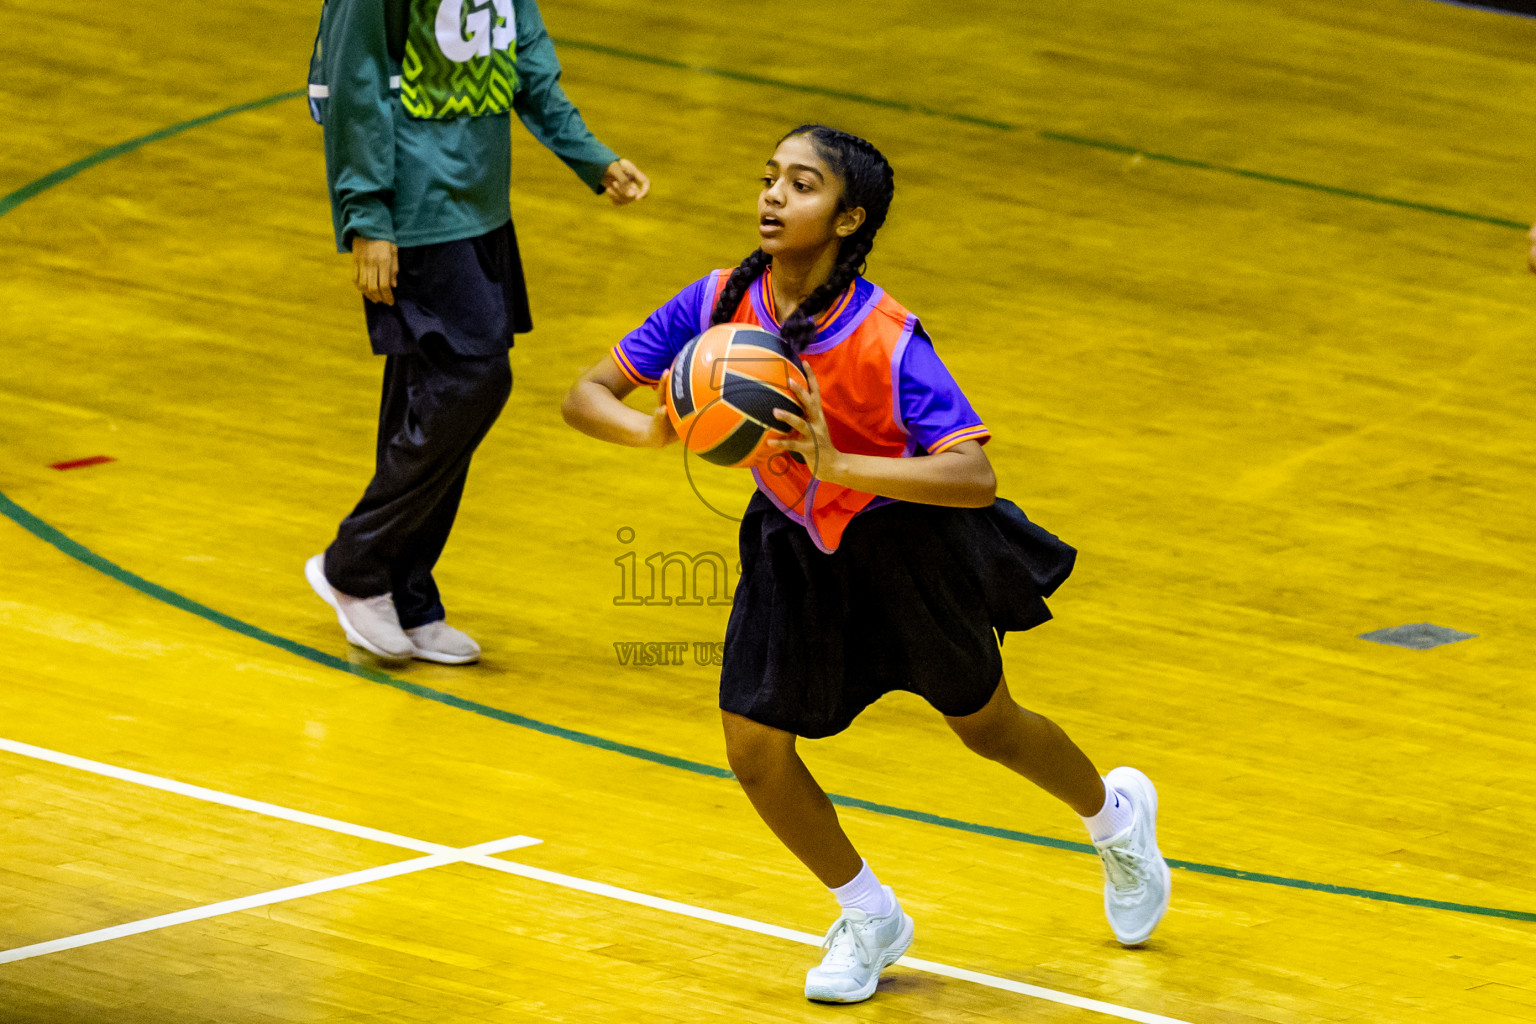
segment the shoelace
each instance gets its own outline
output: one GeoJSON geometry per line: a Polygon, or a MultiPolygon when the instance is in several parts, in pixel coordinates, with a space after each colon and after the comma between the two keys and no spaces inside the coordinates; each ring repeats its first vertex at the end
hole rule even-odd
{"type": "Polygon", "coordinates": [[[1146,854],[1131,845],[1101,848],[1099,852],[1105,866],[1106,874],[1114,890],[1117,901],[1128,898],[1144,885],[1149,873],[1146,854]]]}
{"type": "Polygon", "coordinates": [[[823,940],[822,947],[828,954],[826,962],[830,967],[857,962],[864,967],[870,967],[876,960],[872,930],[858,927],[854,921],[847,917],[840,917],[833,924],[823,940]]]}

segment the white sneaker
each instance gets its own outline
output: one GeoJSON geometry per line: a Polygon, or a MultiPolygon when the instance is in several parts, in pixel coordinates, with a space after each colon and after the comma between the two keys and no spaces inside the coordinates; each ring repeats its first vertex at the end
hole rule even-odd
{"type": "Polygon", "coordinates": [[[305,564],[305,578],[317,594],[333,608],[349,642],[382,658],[399,660],[411,657],[416,649],[401,627],[390,593],[361,598],[345,595],[331,587],[324,574],[324,553],[312,557],[305,564]]]}
{"type": "Polygon", "coordinates": [[[456,665],[467,664],[478,661],[481,656],[481,648],[470,636],[440,620],[404,631],[414,646],[413,656],[418,659],[443,664],[456,665]]]}
{"type": "MultiPolygon", "coordinates": [[[[904,913],[892,894],[895,909],[888,915],[874,918],[857,909],[846,909],[826,934],[823,945],[826,952],[821,963],[809,970],[806,977],[805,994],[808,999],[824,1002],[853,1003],[868,999],[874,994],[882,970],[899,959],[911,945],[914,933],[913,919],[904,913]]],[[[890,894],[890,886],[882,886],[890,894]]]]}
{"type": "Polygon", "coordinates": [[[1126,797],[1131,803],[1134,814],[1133,823],[1115,836],[1094,844],[1103,862],[1105,873],[1105,912],[1117,940],[1124,945],[1136,945],[1149,938],[1167,911],[1170,896],[1171,874],[1155,842],[1157,795],[1151,780],[1138,769],[1118,766],[1105,776],[1106,784],[1126,797]]]}

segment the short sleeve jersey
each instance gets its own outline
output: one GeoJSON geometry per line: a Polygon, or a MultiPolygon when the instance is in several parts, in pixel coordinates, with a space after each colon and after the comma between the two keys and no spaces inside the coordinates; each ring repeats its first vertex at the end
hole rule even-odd
{"type": "MultiPolygon", "coordinates": [[[[918,322],[900,355],[896,377],[901,424],[914,444],[913,454],[937,454],[970,439],[985,443],[991,435],[936,352],[931,340],[918,322]]],[[[731,272],[720,269],[691,284],[661,306],[612,349],[612,356],[623,373],[636,385],[656,387],[678,352],[693,338],[709,327],[719,283],[731,272]]],[[[880,295],[876,286],[861,277],[817,321],[817,339],[811,350],[849,334],[870,312],[880,295]]],[[[761,324],[776,333],[781,326],[774,315],[765,280],[760,278],[748,291],[761,324]]]]}

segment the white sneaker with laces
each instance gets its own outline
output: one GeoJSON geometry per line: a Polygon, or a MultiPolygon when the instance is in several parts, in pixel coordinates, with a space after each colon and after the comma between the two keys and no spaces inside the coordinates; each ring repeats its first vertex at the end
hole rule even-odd
{"type": "Polygon", "coordinates": [[[1132,804],[1134,818],[1131,825],[1113,837],[1094,844],[1103,862],[1105,874],[1105,912],[1117,940],[1126,946],[1140,944],[1151,936],[1166,912],[1170,899],[1171,874],[1156,844],[1157,793],[1150,779],[1136,768],[1116,767],[1105,776],[1106,784],[1126,797],[1132,804]]]}
{"type": "Polygon", "coordinates": [[[414,647],[413,656],[418,659],[443,664],[456,665],[467,664],[480,660],[481,648],[470,636],[441,620],[435,622],[404,630],[414,647]]]}
{"type": "MultiPolygon", "coordinates": [[[[875,992],[881,972],[904,955],[913,940],[914,928],[912,918],[904,913],[892,893],[894,909],[890,915],[874,917],[856,909],[847,909],[830,928],[823,942],[825,954],[820,964],[810,969],[806,975],[805,994],[808,999],[822,1002],[853,1003],[869,999],[875,992]]],[[[887,893],[891,893],[890,886],[883,886],[887,893]]]]}
{"type": "Polygon", "coordinates": [[[324,553],[312,557],[305,563],[305,576],[312,588],[335,612],[349,642],[382,658],[397,660],[411,658],[415,648],[400,626],[397,613],[390,593],[361,598],[345,595],[331,587],[324,573],[324,553]]]}

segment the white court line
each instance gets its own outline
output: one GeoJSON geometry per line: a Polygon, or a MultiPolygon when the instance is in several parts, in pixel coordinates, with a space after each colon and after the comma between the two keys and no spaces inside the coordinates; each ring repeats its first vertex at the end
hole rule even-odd
{"type": "MultiPolygon", "coordinates": [[[[442,865],[426,861],[463,862],[566,888],[762,935],[815,946],[822,944],[821,936],[493,857],[489,848],[505,842],[529,845],[521,836],[460,850],[150,775],[2,738],[1,750],[227,806],[432,854],[428,856],[308,884],[312,887],[379,871],[401,874],[442,865]]],[[[904,956],[897,964],[907,968],[1144,1024],[1190,1024],[1183,1020],[922,959],[904,956]]],[[[75,947],[77,936],[0,953],[0,963],[8,962],[14,953],[65,943],[29,956],[75,947]]],[[[137,923],[119,926],[124,935],[138,933],[137,923]]],[[[259,899],[305,887],[297,886],[247,899],[259,899]]],[[[228,905],[218,904],[179,913],[185,915],[228,905]]],[[[109,935],[91,941],[105,941],[109,935]]]]}
{"type": "Polygon", "coordinates": [[[461,849],[381,866],[172,913],[0,952],[0,965],[75,948],[314,895],[465,861],[478,861],[477,857],[538,844],[542,841],[522,835],[461,849]]]}
{"type": "Polygon", "coordinates": [[[0,737],[0,750],[212,803],[239,809],[423,853],[435,854],[453,852],[453,848],[238,796],[62,753],[0,737]]]}
{"type": "MultiPolygon", "coordinates": [[[[720,912],[489,856],[466,859],[471,863],[519,876],[750,932],[820,947],[823,941],[821,936],[720,912]]],[[[1144,1024],[1189,1024],[1182,1020],[1092,999],[932,961],[906,956],[897,961],[898,965],[923,972],[947,977],[1144,1024]]]]}

